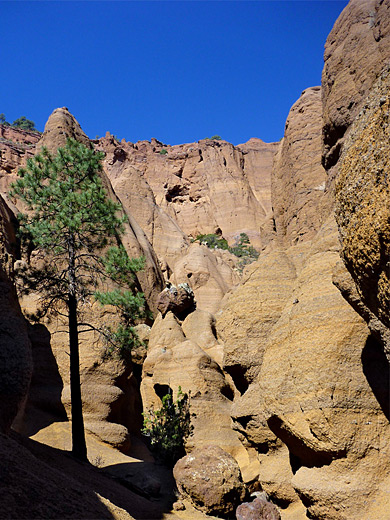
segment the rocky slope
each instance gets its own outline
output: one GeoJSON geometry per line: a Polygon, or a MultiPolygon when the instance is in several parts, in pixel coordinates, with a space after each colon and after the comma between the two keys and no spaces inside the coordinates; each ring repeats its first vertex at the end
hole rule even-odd
{"type": "MultiPolygon", "coordinates": [[[[82,389],[89,445],[105,452],[101,440],[128,452],[132,435],[139,430],[142,409],[157,408],[167,390],[191,392],[193,435],[187,440],[185,470],[203,477],[187,486],[179,465],[175,471],[185,496],[209,513],[216,507],[206,485],[209,444],[223,450],[219,460],[236,458],[247,490],[264,490],[279,508],[282,520],[299,520],[308,517],[328,520],[387,519],[389,503],[389,363],[390,353],[389,194],[389,89],[390,3],[385,0],[351,0],[335,24],[326,44],[322,87],[307,88],[290,110],[282,143],[267,144],[256,138],[236,147],[224,141],[201,140],[197,143],[169,146],[154,140],[135,143],[118,142],[112,135],[91,142],[66,108],[54,110],[38,143],[31,136],[2,128],[0,173],[2,193],[2,252],[0,258],[4,281],[4,334],[14,337],[11,347],[19,349],[22,361],[16,372],[11,355],[1,357],[4,393],[9,404],[1,409],[2,430],[6,431],[23,399],[27,400],[13,426],[20,431],[63,450],[61,434],[69,407],[66,335],[56,334],[56,324],[46,323],[33,327],[22,318],[12,285],[12,262],[18,257],[11,215],[4,196],[18,166],[43,144],[54,150],[68,135],[105,152],[103,179],[111,198],[120,200],[129,219],[123,242],[131,256],[144,254],[148,265],[139,280],[155,317],[151,330],[143,326],[149,345],[140,383],[137,369],[118,360],[101,361],[98,339],[89,335],[81,346],[82,389]],[[216,233],[232,242],[244,231],[261,253],[259,259],[240,273],[237,258],[226,250],[212,250],[192,240],[199,234],[216,233]],[[157,298],[166,281],[190,284],[198,307],[185,315],[173,312],[157,313],[157,298]],[[31,369],[30,342],[35,367],[28,397],[26,395],[31,369]]],[[[131,478],[131,472],[121,472],[135,462],[118,458],[117,476],[131,478]]],[[[90,319],[99,321],[108,317],[99,307],[91,306],[90,319]]],[[[218,474],[218,464],[210,463],[210,478],[219,483],[226,468],[218,474]]],[[[133,435],[133,449],[147,461],[144,449],[133,435]]],[[[34,309],[34,297],[21,301],[23,310],[34,309]]],[[[233,494],[243,500],[241,476],[233,494]]],[[[109,515],[120,518],[127,514],[108,506],[109,515]]],[[[145,473],[135,471],[135,479],[145,485],[145,473]]],[[[217,509],[223,512],[228,498],[220,498],[217,509]]],[[[8,439],[1,439],[0,446],[8,454],[8,439]]],[[[131,514],[128,498],[119,503],[131,514]]],[[[113,465],[110,451],[106,468],[113,465]]]]}

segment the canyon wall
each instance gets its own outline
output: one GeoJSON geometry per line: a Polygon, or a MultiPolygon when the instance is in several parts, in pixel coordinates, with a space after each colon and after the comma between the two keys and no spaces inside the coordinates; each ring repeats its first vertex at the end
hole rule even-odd
{"type": "MultiPolygon", "coordinates": [[[[331,520],[388,519],[389,475],[390,242],[389,237],[389,89],[390,3],[385,0],[351,0],[340,16],[326,42],[322,86],[306,88],[289,113],[282,142],[268,144],[256,138],[236,147],[219,139],[172,146],[157,141],[119,142],[111,134],[91,142],[65,107],[54,111],[39,142],[16,130],[2,128],[0,176],[3,197],[4,281],[11,303],[7,308],[18,327],[17,342],[26,362],[20,369],[12,412],[4,412],[3,430],[7,429],[23,399],[27,401],[14,426],[28,435],[54,420],[64,420],[69,409],[69,382],[65,334],[57,334],[56,323],[42,323],[40,329],[29,325],[21,315],[11,282],[13,261],[18,257],[9,202],[5,195],[18,167],[43,144],[53,151],[70,136],[105,153],[103,179],[110,198],[120,201],[128,220],[123,242],[130,256],[146,256],[146,270],[138,278],[155,318],[150,330],[144,325],[149,344],[141,376],[130,362],[101,359],[99,339],[90,334],[80,347],[86,429],[103,441],[126,451],[130,444],[130,434],[139,432],[142,409],[159,408],[164,392],[182,390],[191,394],[193,434],[187,441],[186,451],[215,444],[237,459],[248,490],[263,489],[280,509],[282,520],[313,518],[331,520]],[[157,311],[157,297],[166,283],[188,283],[195,295],[196,309],[184,316],[171,311],[163,315],[157,311]],[[227,250],[211,249],[195,240],[198,235],[214,233],[233,244],[245,232],[260,254],[259,259],[243,269],[238,258],[227,250]],[[28,399],[26,393],[31,370],[30,341],[35,365],[28,399]],[[46,382],[39,372],[49,366],[51,376],[46,382]]],[[[92,305],[90,320],[106,319],[106,311],[92,305]]],[[[23,310],[33,310],[35,298],[21,300],[23,310]]]]}

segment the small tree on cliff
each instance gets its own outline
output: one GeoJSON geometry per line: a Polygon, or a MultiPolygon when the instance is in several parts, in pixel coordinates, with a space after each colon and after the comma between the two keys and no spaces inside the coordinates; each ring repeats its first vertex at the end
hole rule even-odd
{"type": "Polygon", "coordinates": [[[24,116],[23,116],[13,121],[12,126],[25,130],[29,130],[32,131],[36,130],[34,121],[29,120],[24,116]]]}
{"type": "Polygon", "coordinates": [[[123,218],[118,218],[119,205],[108,199],[99,174],[103,154],[92,150],[74,140],[68,139],[66,146],[59,149],[54,157],[46,148],[39,154],[28,160],[26,168],[19,171],[20,179],[12,185],[11,195],[21,199],[26,205],[27,213],[19,215],[22,239],[26,238],[43,254],[37,268],[29,270],[27,287],[41,292],[43,303],[41,313],[54,312],[66,319],[68,323],[70,358],[70,374],[72,429],[72,452],[78,459],[87,460],[87,455],[84,430],[80,382],[79,357],[80,308],[85,300],[96,291],[97,285],[107,274],[101,250],[114,241],[123,231],[123,218]]]}

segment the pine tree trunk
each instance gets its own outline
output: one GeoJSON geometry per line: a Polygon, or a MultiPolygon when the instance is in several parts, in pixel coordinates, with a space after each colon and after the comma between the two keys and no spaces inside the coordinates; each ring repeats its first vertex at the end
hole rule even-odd
{"type": "Polygon", "coordinates": [[[68,307],[69,338],[70,356],[70,379],[71,401],[72,431],[72,452],[75,457],[83,461],[87,461],[87,450],[86,446],[82,408],[80,373],[78,332],[77,309],[77,300],[75,292],[75,274],[73,241],[71,241],[71,245],[69,249],[69,264],[68,268],[69,284],[68,307]]]}

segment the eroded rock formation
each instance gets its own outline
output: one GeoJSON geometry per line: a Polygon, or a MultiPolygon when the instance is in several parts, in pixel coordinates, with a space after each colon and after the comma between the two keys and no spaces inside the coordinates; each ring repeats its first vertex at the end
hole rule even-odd
{"type": "Polygon", "coordinates": [[[291,109],[286,122],[284,138],[276,155],[272,177],[272,196],[273,214],[278,240],[286,246],[313,238],[328,215],[331,205],[326,188],[326,174],[321,164],[322,123],[321,104],[321,87],[313,87],[305,90],[291,109]]]}
{"type": "Polygon", "coordinates": [[[390,321],[389,317],[390,303],[390,246],[389,161],[390,157],[389,140],[390,136],[389,125],[389,95],[390,75],[387,69],[382,74],[366,99],[363,108],[351,126],[344,144],[344,151],[339,162],[339,171],[336,182],[336,213],[340,231],[343,258],[355,282],[362,301],[361,311],[372,330],[384,345],[390,360],[390,321]]]}
{"type": "Polygon", "coordinates": [[[323,164],[328,171],[337,163],[343,144],[343,138],[347,129],[361,109],[364,100],[380,72],[388,61],[390,42],[389,34],[390,28],[390,7],[388,1],[376,0],[351,0],[336,22],[325,43],[324,64],[322,78],[324,127],[323,131],[324,151],[323,164]]]}
{"type": "MultiPolygon", "coordinates": [[[[120,201],[129,220],[123,242],[131,256],[145,255],[147,267],[139,280],[155,317],[142,370],[141,401],[134,369],[117,360],[100,361],[98,339],[90,334],[80,348],[86,428],[104,442],[127,450],[131,432],[140,431],[141,409],[159,408],[163,394],[190,391],[193,433],[185,445],[190,458],[213,444],[236,459],[247,490],[263,489],[278,506],[283,520],[311,517],[330,520],[387,519],[390,483],[388,475],[390,437],[389,412],[390,303],[389,178],[389,93],[390,3],[385,0],[351,0],[332,30],[326,44],[322,87],[306,88],[289,113],[282,143],[267,144],[256,138],[236,147],[224,141],[205,140],[171,147],[154,139],[135,143],[118,142],[112,135],[90,142],[67,109],[56,109],[47,124],[42,139],[37,143],[24,134],[2,134],[1,189],[5,192],[17,169],[42,143],[54,150],[68,135],[105,152],[103,179],[111,198],[120,201]],[[228,251],[210,248],[193,241],[198,234],[215,233],[232,242],[244,231],[261,253],[259,259],[240,273],[237,258],[228,251]],[[190,285],[197,303],[181,314],[177,305],[156,304],[165,282],[190,285]]],[[[4,312],[8,324],[16,324],[26,363],[16,378],[21,382],[10,411],[5,411],[2,426],[6,430],[27,390],[30,366],[27,333],[32,341],[36,371],[50,365],[52,377],[45,381],[35,372],[24,416],[18,416],[18,428],[29,434],[34,428],[27,420],[40,412],[60,414],[69,409],[66,334],[56,334],[49,343],[48,333],[56,330],[56,324],[45,323],[47,329],[26,328],[8,278],[3,279],[11,303],[4,312]],[[47,366],[44,360],[50,350],[54,354],[47,366]]],[[[226,514],[224,499],[216,496],[223,486],[218,479],[206,484],[217,462],[208,461],[199,466],[202,499],[192,490],[193,500],[204,503],[212,488],[220,505],[208,509],[226,514]]],[[[6,239],[0,261],[8,277],[13,238],[6,239]]],[[[90,311],[91,320],[116,319],[114,313],[93,305],[90,311]]],[[[3,237],[12,237],[10,214],[4,205],[3,237]]],[[[193,477],[177,476],[183,491],[193,477]]],[[[34,298],[21,302],[26,310],[34,308],[34,298]]],[[[218,462],[226,457],[216,448],[218,462]]],[[[47,424],[47,414],[35,427],[47,424]]]]}

